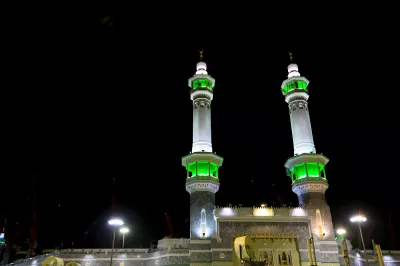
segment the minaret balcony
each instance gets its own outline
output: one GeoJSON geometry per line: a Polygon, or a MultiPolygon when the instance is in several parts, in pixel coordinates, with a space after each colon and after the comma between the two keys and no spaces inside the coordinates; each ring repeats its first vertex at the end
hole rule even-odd
{"type": "Polygon", "coordinates": [[[187,179],[196,180],[211,180],[215,179],[218,183],[219,168],[222,164],[223,158],[219,156],[214,153],[208,152],[196,152],[188,155],[182,158],[182,165],[186,168],[187,172],[187,179]]]}
{"type": "Polygon", "coordinates": [[[325,169],[325,165],[328,163],[329,159],[321,154],[303,154],[301,155],[292,157],[288,159],[285,165],[287,169],[287,174],[292,180],[292,184],[296,184],[306,182],[317,182],[321,181],[327,182],[326,174],[325,169]]]}
{"type": "Polygon", "coordinates": [[[206,88],[213,89],[213,88],[215,85],[215,79],[210,76],[211,75],[205,74],[197,74],[188,80],[188,85],[193,89],[202,88],[206,88]]]}
{"type": "Polygon", "coordinates": [[[327,180],[323,178],[319,177],[320,178],[305,177],[307,178],[303,178],[295,180],[292,184],[292,191],[298,195],[299,197],[301,194],[313,192],[321,193],[325,193],[329,186],[327,180]]]}
{"type": "Polygon", "coordinates": [[[322,182],[328,184],[327,179],[322,177],[303,177],[305,178],[300,178],[295,180],[292,182],[292,186],[293,186],[301,184],[306,183],[318,182],[318,183],[322,182]]]}
{"type": "Polygon", "coordinates": [[[307,87],[309,83],[309,82],[305,77],[301,77],[295,76],[296,77],[292,77],[282,82],[281,88],[283,95],[287,95],[289,93],[296,91],[301,91],[308,92],[307,87]]]}
{"type": "Polygon", "coordinates": [[[219,181],[218,177],[212,176],[213,175],[209,175],[207,176],[193,176],[189,177],[186,179],[186,183],[190,182],[205,181],[207,182],[210,181],[217,183],[219,183],[219,181]]]}
{"type": "Polygon", "coordinates": [[[193,176],[186,179],[186,189],[190,194],[194,192],[201,191],[206,191],[210,192],[215,193],[219,190],[219,179],[212,176],[193,176]]]}

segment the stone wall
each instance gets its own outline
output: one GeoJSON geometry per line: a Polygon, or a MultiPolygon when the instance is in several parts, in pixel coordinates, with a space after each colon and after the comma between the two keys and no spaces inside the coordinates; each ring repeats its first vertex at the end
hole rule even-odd
{"type": "Polygon", "coordinates": [[[182,238],[167,238],[167,237],[160,240],[158,240],[157,249],[161,250],[162,249],[180,248],[187,249],[189,248],[190,239],[182,238]]]}
{"type": "Polygon", "coordinates": [[[317,254],[317,261],[333,263],[339,263],[338,255],[339,251],[337,246],[335,243],[335,233],[333,227],[332,219],[330,209],[326,201],[325,194],[318,192],[307,192],[299,195],[299,202],[302,207],[306,209],[309,216],[311,222],[311,226],[314,238],[316,242],[315,248],[320,251],[317,254]]]}
{"type": "MultiPolygon", "coordinates": [[[[113,256],[113,261],[112,266],[147,266],[176,265],[190,265],[189,254],[189,249],[167,249],[149,253],[135,252],[128,252],[130,253],[116,251],[113,256]]],[[[54,254],[51,254],[64,260],[64,264],[74,261],[84,266],[109,266],[111,257],[109,252],[90,252],[89,250],[84,252],[71,252],[71,250],[61,250],[54,254]]],[[[41,256],[23,262],[18,264],[18,266],[38,266],[49,256],[41,256]]]]}
{"type": "Polygon", "coordinates": [[[324,235],[323,239],[329,241],[335,241],[335,233],[333,229],[333,225],[332,220],[330,209],[326,201],[325,195],[323,193],[311,192],[308,193],[304,193],[299,196],[299,202],[306,210],[311,219],[311,224],[313,229],[314,237],[319,238],[318,226],[316,217],[317,215],[317,208],[320,212],[322,223],[322,227],[324,235]]]}
{"type": "Polygon", "coordinates": [[[206,223],[206,231],[204,237],[209,239],[215,232],[216,223],[214,218],[215,202],[215,194],[211,192],[205,191],[197,191],[191,193],[190,198],[190,239],[202,239],[201,224],[201,213],[204,208],[205,213],[206,223]]]}
{"type": "MultiPolygon", "coordinates": [[[[166,250],[148,253],[144,252],[136,252],[132,251],[126,252],[121,252],[117,250],[114,255],[113,266],[161,266],[165,265],[182,266],[188,266],[190,263],[189,254],[189,250],[185,249],[166,250]]],[[[58,251],[54,254],[38,256],[20,263],[15,263],[12,265],[25,266],[41,266],[42,262],[50,255],[54,255],[63,259],[65,264],[72,261],[76,261],[83,266],[110,266],[110,254],[109,250],[94,250],[86,249],[84,250],[64,250],[58,251]]],[[[193,249],[198,250],[205,248],[211,249],[210,255],[214,265],[229,265],[232,260],[232,241],[226,241],[236,229],[240,232],[245,229],[252,228],[252,224],[241,224],[231,225],[222,225],[224,232],[221,237],[223,237],[221,243],[214,239],[208,243],[198,244],[191,244],[193,249]]],[[[400,266],[400,251],[392,251],[382,250],[385,266],[400,266]]],[[[367,266],[366,262],[362,254],[353,249],[349,254],[351,266],[367,266]]],[[[300,254],[302,259],[302,265],[309,266],[307,254],[306,250],[302,248],[299,243],[300,254]]],[[[379,266],[378,262],[374,260],[373,251],[367,251],[369,263],[369,266],[379,266]]],[[[303,226],[294,224],[280,229],[290,229],[303,226]]],[[[297,236],[298,238],[304,233],[305,227],[297,236]]],[[[269,227],[273,225],[264,225],[261,226],[269,227]]],[[[340,264],[344,266],[342,258],[340,264]]],[[[340,259],[344,256],[339,255],[340,259]]],[[[203,252],[197,252],[198,255],[203,252]]],[[[256,228],[260,228],[260,224],[256,228]]]]}

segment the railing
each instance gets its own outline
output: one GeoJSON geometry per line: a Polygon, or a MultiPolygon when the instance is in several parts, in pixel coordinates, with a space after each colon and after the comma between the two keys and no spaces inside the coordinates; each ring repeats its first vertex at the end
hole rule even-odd
{"type": "MultiPolygon", "coordinates": [[[[62,259],[75,258],[77,257],[83,260],[89,260],[95,258],[109,258],[111,254],[111,249],[64,249],[62,250],[57,250],[53,253],[46,254],[40,255],[27,259],[23,259],[17,260],[11,263],[5,265],[10,266],[20,264],[25,264],[29,265],[34,264],[40,265],[46,258],[50,256],[54,256],[58,257],[62,259]]],[[[166,249],[156,250],[152,252],[149,252],[149,249],[114,249],[114,254],[115,258],[146,258],[151,259],[154,254],[160,254],[155,252],[161,252],[161,254],[183,254],[187,254],[189,248],[175,248],[173,249],[166,249]]]]}
{"type": "MultiPolygon", "coordinates": [[[[110,253],[112,249],[64,249],[56,251],[61,254],[70,253],[88,253],[86,254],[92,253],[90,254],[97,253],[110,253]]],[[[131,249],[123,248],[118,248],[114,249],[114,252],[121,253],[148,253],[149,251],[149,249],[142,248],[140,249],[135,248],[131,249]]]]}
{"type": "Polygon", "coordinates": [[[56,254],[49,253],[47,254],[37,255],[37,256],[26,259],[19,259],[14,261],[14,262],[7,264],[4,265],[12,265],[21,264],[27,262],[31,262],[35,260],[48,258],[46,257],[54,255],[56,254]]]}
{"type": "Polygon", "coordinates": [[[316,182],[318,181],[322,181],[327,183],[327,182],[326,178],[320,177],[305,177],[297,179],[291,184],[297,184],[309,181],[313,182],[312,181],[316,182]]]}
{"type": "Polygon", "coordinates": [[[207,180],[217,182],[219,182],[219,179],[213,176],[195,176],[187,178],[186,182],[199,181],[203,181],[207,180]]]}

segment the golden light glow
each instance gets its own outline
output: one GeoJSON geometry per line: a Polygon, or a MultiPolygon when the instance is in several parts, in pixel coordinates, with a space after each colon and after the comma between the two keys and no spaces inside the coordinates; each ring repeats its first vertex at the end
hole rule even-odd
{"type": "Polygon", "coordinates": [[[253,216],[274,216],[274,212],[272,208],[255,208],[253,211],[253,216]]]}
{"type": "Polygon", "coordinates": [[[337,229],[337,234],[341,236],[344,236],[342,235],[346,234],[346,230],[342,228],[338,228],[340,229],[337,229]]]}
{"type": "Polygon", "coordinates": [[[352,222],[364,222],[368,219],[366,217],[360,214],[360,215],[353,216],[350,220],[352,222]]]}

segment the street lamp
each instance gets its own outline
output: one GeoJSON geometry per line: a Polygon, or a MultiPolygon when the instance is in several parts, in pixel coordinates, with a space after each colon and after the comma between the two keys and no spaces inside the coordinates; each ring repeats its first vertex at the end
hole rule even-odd
{"type": "Polygon", "coordinates": [[[342,237],[346,234],[346,230],[342,228],[338,228],[340,229],[336,229],[338,230],[336,231],[338,236],[337,239],[339,240],[343,240],[344,238],[342,237]]]}
{"type": "Polygon", "coordinates": [[[129,232],[130,231],[129,228],[125,227],[121,227],[123,228],[120,228],[120,234],[121,232],[123,237],[122,240],[122,248],[124,248],[124,242],[125,234],[129,232]]]}
{"type": "Polygon", "coordinates": [[[121,219],[115,218],[113,218],[108,221],[109,225],[113,227],[113,233],[112,248],[111,253],[110,266],[112,266],[113,254],[114,249],[115,241],[116,228],[123,225],[124,223],[121,219]]]}
{"type": "Polygon", "coordinates": [[[362,232],[361,227],[361,223],[365,222],[368,219],[363,215],[360,214],[352,217],[351,217],[350,221],[354,223],[357,223],[358,225],[360,235],[363,247],[365,259],[368,266],[369,266],[369,262],[368,260],[365,246],[362,232]]]}

